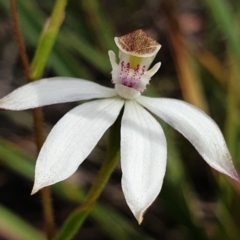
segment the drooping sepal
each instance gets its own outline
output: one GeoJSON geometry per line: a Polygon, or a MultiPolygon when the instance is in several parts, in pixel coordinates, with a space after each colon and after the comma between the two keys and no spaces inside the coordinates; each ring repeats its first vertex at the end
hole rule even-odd
{"type": "Polygon", "coordinates": [[[161,127],[154,117],[134,100],[132,101],[126,101],[124,112],[122,119],[121,134],[121,157],[122,179],[122,187],[127,203],[140,225],[142,221],[145,213],[148,208],[153,202],[155,200],[161,189],[166,168],[167,152],[166,141],[165,136],[161,127]]]}
{"type": "Polygon", "coordinates": [[[53,128],[46,140],[39,154],[36,165],[35,172],[35,180],[32,194],[33,194],[42,188],[63,180],[71,176],[90,153],[104,133],[115,121],[124,103],[124,101],[118,98],[109,98],[111,99],[98,100],[82,104],[83,105],[78,106],[67,113],[53,128]]]}
{"type": "Polygon", "coordinates": [[[223,136],[219,128],[215,122],[206,114],[200,110],[193,106],[183,101],[174,99],[160,98],[152,98],[141,96],[135,100],[154,114],[162,119],[169,124],[178,131],[183,134],[183,136],[189,140],[203,158],[211,167],[220,172],[226,175],[239,182],[240,180],[232,162],[232,160],[225,141],[223,136]]]}

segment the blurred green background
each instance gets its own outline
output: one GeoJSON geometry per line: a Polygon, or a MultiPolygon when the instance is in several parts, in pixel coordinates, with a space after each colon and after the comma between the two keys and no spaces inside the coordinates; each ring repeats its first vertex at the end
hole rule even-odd
{"type": "MultiPolygon", "coordinates": [[[[239,29],[240,1],[236,0],[227,1],[219,0],[131,0],[98,0],[69,0],[66,10],[64,21],[44,73],[44,77],[61,76],[69,76],[87,79],[111,87],[110,65],[107,50],[118,51],[112,38],[142,28],[163,46],[155,60],[163,62],[161,68],[151,81],[151,85],[144,94],[150,96],[183,99],[197,106],[209,114],[217,123],[223,132],[238,172],[240,168],[240,136],[239,132],[240,80],[240,33],[239,29]]],[[[139,226],[127,206],[121,190],[121,168],[117,167],[92,213],[78,234],[74,239],[102,239],[125,240],[137,239],[186,240],[190,239],[203,240],[238,240],[240,235],[240,188],[238,184],[211,169],[201,158],[191,144],[173,129],[160,121],[166,134],[168,146],[168,165],[163,188],[157,199],[147,212],[141,226],[139,226]]],[[[17,240],[44,239],[44,225],[41,212],[41,201],[39,195],[30,196],[33,180],[36,155],[31,111],[16,112],[0,111],[0,240],[17,240]]],[[[56,224],[59,228],[69,214],[84,198],[85,194],[93,182],[100,167],[106,149],[107,137],[105,135],[88,158],[71,178],[53,186],[53,201],[56,218],[56,224]]],[[[0,98],[17,87],[26,83],[13,33],[8,1],[1,0],[0,5],[0,98]]],[[[32,60],[42,29],[51,12],[55,1],[43,0],[26,0],[17,2],[20,22],[29,58],[32,60]]],[[[43,108],[44,114],[46,135],[60,118],[77,103],[66,103],[43,108]]]]}

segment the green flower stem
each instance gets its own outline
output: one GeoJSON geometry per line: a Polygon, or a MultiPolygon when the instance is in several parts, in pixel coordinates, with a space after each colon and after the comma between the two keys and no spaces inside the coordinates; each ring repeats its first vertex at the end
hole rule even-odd
{"type": "Polygon", "coordinates": [[[57,35],[64,18],[64,13],[67,3],[68,0],[57,0],[53,9],[52,15],[51,16],[49,20],[47,21],[39,39],[38,45],[31,66],[31,80],[36,80],[40,78],[43,74],[44,69],[47,63],[48,58],[51,51],[55,42],[57,35]]]}
{"type": "Polygon", "coordinates": [[[119,155],[120,137],[120,127],[122,112],[116,121],[110,129],[109,142],[109,146],[107,154],[100,171],[96,179],[85,200],[67,219],[54,240],[66,240],[71,239],[82,225],[84,221],[94,207],[97,200],[108,181],[115,167],[119,160],[120,154],[119,155]]]}

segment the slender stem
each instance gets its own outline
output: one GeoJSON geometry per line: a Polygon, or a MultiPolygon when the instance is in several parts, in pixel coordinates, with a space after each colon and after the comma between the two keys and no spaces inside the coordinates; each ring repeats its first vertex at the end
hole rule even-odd
{"type": "Polygon", "coordinates": [[[83,203],[69,216],[60,230],[58,234],[54,240],[67,240],[71,239],[82,225],[84,221],[94,207],[96,202],[108,181],[115,167],[119,160],[120,132],[120,128],[122,112],[121,113],[116,121],[110,129],[109,141],[109,145],[107,154],[100,171],[87,196],[83,203]]]}
{"type": "MultiPolygon", "coordinates": [[[[24,71],[27,82],[31,82],[31,70],[26,51],[19,24],[16,4],[15,0],[10,0],[10,5],[12,21],[14,33],[16,40],[18,49],[23,66],[24,71]]],[[[47,236],[48,240],[53,239],[55,232],[54,220],[52,207],[51,200],[51,194],[50,189],[46,188],[44,188],[41,192],[43,213],[46,226],[47,236]]],[[[32,112],[33,115],[35,132],[36,140],[37,151],[39,152],[42,146],[44,141],[42,123],[43,123],[42,112],[40,108],[36,109],[33,109],[32,112]]]]}
{"type": "MultiPolygon", "coordinates": [[[[53,211],[51,199],[51,191],[49,187],[46,187],[40,191],[41,196],[42,200],[42,208],[45,225],[46,233],[47,235],[47,239],[50,240],[54,238],[55,234],[55,224],[53,211]]],[[[34,122],[35,133],[36,139],[36,144],[38,152],[39,152],[43,144],[44,140],[43,130],[42,123],[43,123],[42,110],[41,108],[36,108],[32,110],[32,111],[34,122]]]]}
{"type": "Polygon", "coordinates": [[[23,67],[23,68],[27,81],[30,82],[30,78],[31,72],[29,63],[28,58],[26,52],[25,45],[22,36],[18,18],[16,2],[15,0],[10,0],[10,4],[11,16],[14,33],[19,53],[23,67]]]}
{"type": "Polygon", "coordinates": [[[36,109],[32,109],[33,118],[34,120],[34,124],[36,139],[36,144],[38,152],[39,152],[44,142],[44,137],[42,124],[43,122],[42,109],[40,108],[34,108],[36,109]]]}

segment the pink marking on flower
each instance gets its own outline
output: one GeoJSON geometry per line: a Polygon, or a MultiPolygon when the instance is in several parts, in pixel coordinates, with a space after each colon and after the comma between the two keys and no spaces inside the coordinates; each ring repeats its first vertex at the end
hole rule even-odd
{"type": "Polygon", "coordinates": [[[146,66],[144,66],[140,67],[139,63],[134,69],[130,69],[130,65],[129,61],[126,65],[124,61],[121,61],[120,65],[119,80],[122,85],[138,90],[138,87],[141,83],[142,76],[143,76],[146,70],[146,66]]]}

